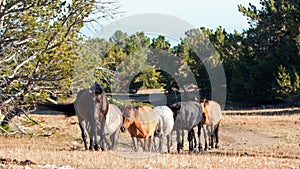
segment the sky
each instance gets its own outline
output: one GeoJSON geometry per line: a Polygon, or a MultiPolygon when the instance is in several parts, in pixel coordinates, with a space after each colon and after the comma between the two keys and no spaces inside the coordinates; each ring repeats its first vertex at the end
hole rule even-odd
{"type": "MultiPolygon", "coordinates": [[[[120,9],[123,13],[117,18],[110,22],[116,22],[118,26],[122,31],[124,22],[132,22],[125,19],[135,15],[141,15],[146,13],[167,15],[171,17],[176,17],[176,19],[179,19],[195,28],[205,27],[211,29],[215,29],[221,26],[228,32],[232,32],[236,29],[239,33],[249,28],[246,17],[241,14],[238,10],[238,5],[241,4],[247,7],[250,1],[254,5],[259,7],[259,0],[246,1],[244,0],[185,0],[181,1],[177,0],[119,0],[120,9]]],[[[84,27],[83,31],[86,35],[91,36],[104,36],[102,31],[96,33],[85,28],[84,27]]],[[[103,23],[103,30],[114,30],[119,28],[113,27],[109,27],[110,24],[103,23]]],[[[131,26],[138,26],[140,23],[135,23],[131,26]]]]}
{"type": "Polygon", "coordinates": [[[226,30],[230,31],[236,30],[241,31],[248,28],[247,19],[238,10],[238,5],[241,4],[248,7],[249,2],[255,5],[259,5],[259,0],[246,1],[244,0],[120,0],[121,11],[125,11],[125,16],[136,14],[145,13],[158,13],[171,15],[182,19],[192,24],[197,28],[203,26],[209,28],[214,29],[220,26],[224,27],[226,30]]]}

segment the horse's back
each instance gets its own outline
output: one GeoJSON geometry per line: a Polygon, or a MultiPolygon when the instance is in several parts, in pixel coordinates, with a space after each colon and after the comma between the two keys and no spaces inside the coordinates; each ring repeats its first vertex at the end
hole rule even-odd
{"type": "Polygon", "coordinates": [[[165,106],[157,106],[153,108],[156,114],[158,119],[158,123],[162,123],[162,129],[161,129],[164,134],[167,135],[171,133],[173,129],[174,123],[173,113],[171,109],[169,107],[165,106]]]}
{"type": "Polygon", "coordinates": [[[213,124],[216,124],[221,120],[222,116],[222,112],[221,107],[217,102],[213,101],[210,102],[211,106],[211,113],[213,114],[211,114],[213,121],[212,119],[213,124]]]}
{"type": "Polygon", "coordinates": [[[88,89],[84,89],[86,90],[81,90],[77,95],[76,99],[74,103],[74,105],[78,118],[84,118],[84,119],[88,118],[88,115],[92,113],[93,113],[93,106],[94,108],[93,102],[93,98],[91,97],[88,89]]]}
{"type": "Polygon", "coordinates": [[[122,115],[121,111],[117,106],[113,104],[109,104],[108,112],[106,116],[105,129],[105,134],[111,134],[113,133],[121,126],[122,122],[122,115]]]}
{"type": "Polygon", "coordinates": [[[140,106],[139,108],[138,106],[138,111],[135,117],[138,123],[140,123],[141,130],[144,130],[146,136],[148,136],[153,135],[158,123],[156,115],[154,111],[151,107],[147,106],[140,106]]]}
{"type": "Polygon", "coordinates": [[[210,123],[215,124],[219,123],[222,117],[222,113],[221,106],[216,102],[212,100],[209,101],[205,103],[200,103],[202,104],[202,108],[205,104],[204,110],[207,117],[210,123]]]}
{"type": "Polygon", "coordinates": [[[200,104],[198,102],[194,101],[186,101],[188,102],[183,102],[181,103],[181,107],[175,121],[175,126],[182,129],[189,130],[199,124],[202,120],[202,108],[200,104]]]}
{"type": "Polygon", "coordinates": [[[140,106],[139,108],[138,106],[138,111],[135,115],[135,119],[139,122],[144,123],[150,123],[156,120],[157,119],[156,115],[154,111],[151,107],[147,106],[140,106]]]}

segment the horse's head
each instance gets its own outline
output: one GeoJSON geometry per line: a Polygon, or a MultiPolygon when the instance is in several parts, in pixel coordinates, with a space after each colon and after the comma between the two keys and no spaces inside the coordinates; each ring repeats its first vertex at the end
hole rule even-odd
{"type": "Polygon", "coordinates": [[[101,94],[104,92],[104,88],[97,82],[93,83],[95,84],[90,88],[90,93],[101,94]]]}
{"type": "Polygon", "coordinates": [[[210,107],[209,109],[209,100],[205,99],[201,102],[200,101],[201,108],[202,106],[202,110],[205,116],[206,115],[207,115],[209,111],[210,107]]]}
{"type": "Polygon", "coordinates": [[[175,120],[179,112],[181,107],[181,103],[179,102],[177,102],[175,103],[167,106],[172,110],[173,114],[173,116],[174,120],[175,120]]]}
{"type": "Polygon", "coordinates": [[[96,104],[96,109],[100,110],[100,112],[101,112],[105,114],[106,114],[108,110],[108,101],[103,87],[97,82],[95,82],[95,84],[89,89],[89,93],[93,94],[94,100],[96,104]]]}
{"type": "Polygon", "coordinates": [[[128,127],[134,122],[134,115],[137,108],[132,106],[124,106],[123,109],[123,123],[120,129],[121,129],[122,132],[125,132],[128,127]]]}

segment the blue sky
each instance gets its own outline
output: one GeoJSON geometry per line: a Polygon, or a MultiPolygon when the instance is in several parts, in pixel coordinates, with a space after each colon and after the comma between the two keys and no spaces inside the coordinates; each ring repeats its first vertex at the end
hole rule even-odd
{"type": "MultiPolygon", "coordinates": [[[[180,0],[119,0],[120,7],[120,11],[124,12],[120,16],[110,22],[117,22],[125,18],[136,15],[147,13],[154,13],[163,14],[175,17],[180,19],[190,24],[194,28],[207,27],[205,28],[215,29],[221,25],[227,32],[232,32],[235,30],[241,32],[249,27],[247,23],[247,18],[241,14],[238,10],[238,5],[241,4],[248,7],[249,2],[259,7],[259,0],[246,1],[244,0],[191,0],[178,1],[180,0]]],[[[96,33],[91,30],[86,29],[82,29],[82,32],[87,35],[92,37],[101,35],[101,31],[96,33]]],[[[109,25],[105,21],[103,25],[104,29],[109,25]]],[[[115,28],[107,28],[111,30],[115,28]]],[[[121,27],[123,25],[118,25],[121,27]]]]}
{"type": "Polygon", "coordinates": [[[182,19],[190,23],[197,28],[202,26],[213,29],[217,28],[219,26],[223,27],[230,32],[234,30],[241,31],[248,28],[247,19],[238,10],[238,3],[248,7],[249,2],[255,5],[259,5],[259,0],[246,1],[244,0],[180,0],[182,1],[176,0],[120,0],[121,10],[125,12],[124,15],[126,17],[134,14],[147,13],[158,13],[171,15],[182,19]]]}

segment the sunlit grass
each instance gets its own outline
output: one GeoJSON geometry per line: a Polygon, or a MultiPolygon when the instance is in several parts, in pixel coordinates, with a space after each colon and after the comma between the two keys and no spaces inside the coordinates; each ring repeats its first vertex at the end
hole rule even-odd
{"type": "MultiPolygon", "coordinates": [[[[187,154],[187,140],[182,154],[177,154],[175,146],[171,149],[171,154],[164,153],[146,158],[129,158],[117,152],[98,152],[84,151],[79,128],[76,117],[67,118],[60,115],[31,115],[32,118],[40,122],[39,125],[34,125],[26,126],[28,122],[24,122],[26,132],[34,134],[11,136],[0,136],[0,158],[15,160],[20,162],[28,160],[36,163],[30,166],[33,168],[42,168],[46,166],[71,166],[75,168],[148,168],[159,168],[163,169],[176,168],[299,168],[300,164],[300,129],[299,125],[300,115],[282,116],[231,116],[225,115],[220,130],[220,136],[221,148],[216,150],[210,150],[206,152],[198,154],[187,154]]],[[[128,133],[120,135],[120,142],[119,147],[133,153],[131,149],[131,140],[128,133]]],[[[24,168],[20,165],[11,163],[0,165],[1,168],[24,168]]],[[[15,121],[21,124],[22,120],[16,118],[15,121]]]]}

